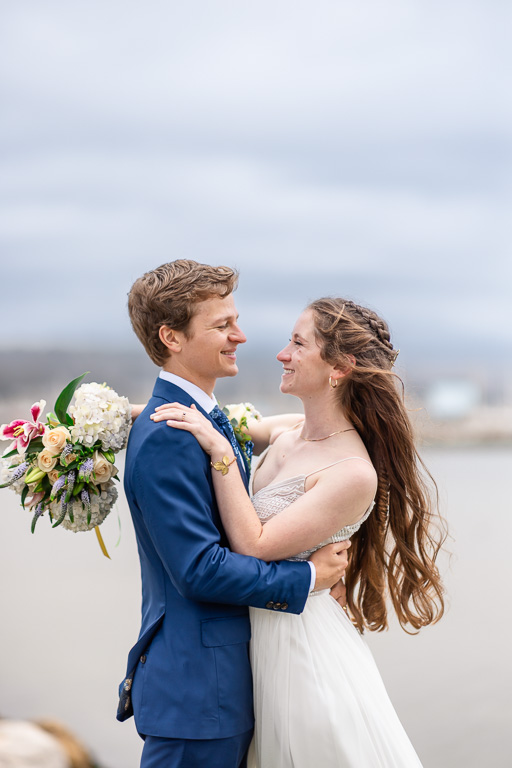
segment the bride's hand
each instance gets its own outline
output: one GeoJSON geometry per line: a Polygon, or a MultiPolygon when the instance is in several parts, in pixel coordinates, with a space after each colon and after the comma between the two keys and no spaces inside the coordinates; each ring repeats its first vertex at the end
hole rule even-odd
{"type": "Polygon", "coordinates": [[[205,452],[210,455],[231,454],[233,450],[229,442],[222,434],[217,431],[210,421],[199,412],[194,404],[188,407],[178,403],[171,403],[157,407],[150,417],[154,422],[166,421],[168,426],[187,431],[194,435],[205,452]]]}

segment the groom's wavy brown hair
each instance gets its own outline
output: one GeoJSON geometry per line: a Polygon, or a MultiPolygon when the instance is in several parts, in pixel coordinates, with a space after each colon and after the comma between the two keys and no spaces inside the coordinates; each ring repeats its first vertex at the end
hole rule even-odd
{"type": "Polygon", "coordinates": [[[330,364],[348,370],[348,374],[340,379],[336,392],[339,404],[362,438],[378,475],[378,484],[374,510],[353,538],[346,578],[348,605],[360,630],[382,631],[388,624],[386,597],[388,593],[400,623],[407,632],[408,625],[415,630],[439,620],[444,612],[443,589],[436,561],[446,535],[446,526],[438,511],[438,497],[436,484],[415,449],[413,431],[403,400],[403,383],[392,370],[397,354],[392,345],[388,325],[373,311],[342,298],[322,298],[310,304],[322,358],[330,364]]]}
{"type": "Polygon", "coordinates": [[[131,322],[134,330],[152,361],[159,366],[163,366],[168,359],[170,353],[159,338],[159,330],[163,325],[186,334],[198,303],[214,296],[226,297],[236,289],[238,280],[238,271],[225,266],[216,267],[191,260],[182,259],[170,262],[146,273],[133,284],[128,296],[128,308],[131,322]]]}

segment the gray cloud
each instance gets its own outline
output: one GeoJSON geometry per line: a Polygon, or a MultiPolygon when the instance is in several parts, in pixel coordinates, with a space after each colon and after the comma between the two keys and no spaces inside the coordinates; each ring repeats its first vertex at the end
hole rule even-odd
{"type": "Polygon", "coordinates": [[[436,339],[445,350],[470,338],[512,346],[512,332],[506,320],[512,268],[510,230],[506,222],[510,184],[510,107],[503,75],[511,61],[506,33],[510,11],[504,2],[392,3],[304,2],[188,2],[94,2],[71,4],[53,1],[43,4],[21,1],[4,9],[0,48],[3,119],[1,124],[0,229],[3,315],[17,320],[0,328],[0,345],[75,343],[78,334],[91,344],[124,345],[131,338],[125,311],[126,292],[139,273],[178,256],[238,265],[243,270],[239,299],[251,331],[281,336],[306,301],[319,294],[342,292],[374,306],[388,317],[397,334],[420,349],[436,339]]]}

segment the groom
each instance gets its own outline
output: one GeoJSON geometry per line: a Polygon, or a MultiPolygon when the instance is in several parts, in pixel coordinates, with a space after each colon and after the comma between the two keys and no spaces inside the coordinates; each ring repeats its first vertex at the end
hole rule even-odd
{"type": "MultiPolygon", "coordinates": [[[[162,367],[151,400],[133,425],[126,455],[125,488],[136,533],[142,575],[142,624],[138,640],[129,653],[126,679],[122,682],[118,719],[123,720],[134,714],[137,730],[145,741],[140,768],[237,768],[244,766],[253,728],[252,683],[249,656],[250,625],[247,605],[300,614],[311,589],[328,588],[341,577],[347,562],[345,544],[328,546],[314,555],[314,562],[269,563],[230,552],[212,488],[210,459],[190,433],[153,422],[150,417],[156,407],[169,402],[192,403],[231,439],[230,426],[223,424],[213,392],[217,378],[237,375],[236,349],[247,340],[240,328],[233,295],[238,275],[228,267],[215,267],[181,259],[149,272],[136,281],[129,294],[129,314],[135,331],[153,362],[162,367]]],[[[239,471],[248,487],[247,471],[240,452],[230,471],[239,471]]]]}

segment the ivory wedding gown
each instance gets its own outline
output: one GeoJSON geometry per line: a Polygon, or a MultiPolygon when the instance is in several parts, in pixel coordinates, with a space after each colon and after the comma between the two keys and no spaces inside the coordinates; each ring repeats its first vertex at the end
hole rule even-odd
{"type": "MultiPolygon", "coordinates": [[[[248,768],[421,768],[421,764],[392,706],[369,648],[345,612],[327,590],[311,593],[302,614],[294,615],[276,610],[250,609],[252,631],[251,659],[254,682],[255,734],[249,755],[248,768]]],[[[253,503],[261,521],[266,522],[304,494],[307,475],[299,475],[265,487],[253,495],[253,503]]],[[[371,513],[372,505],[356,525],[348,526],[321,545],[350,538],[371,513]]],[[[314,549],[297,555],[293,560],[307,559],[314,549]]]]}

